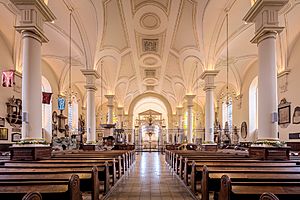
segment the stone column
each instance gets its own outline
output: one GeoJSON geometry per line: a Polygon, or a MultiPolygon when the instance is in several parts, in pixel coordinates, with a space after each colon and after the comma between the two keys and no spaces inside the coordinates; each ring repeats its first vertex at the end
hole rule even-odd
{"type": "Polygon", "coordinates": [[[48,38],[44,35],[43,26],[45,22],[50,22],[55,20],[55,16],[42,0],[10,0],[20,11],[21,18],[15,28],[22,36],[23,49],[22,62],[23,63],[22,68],[22,140],[43,140],[42,135],[42,102],[41,75],[42,77],[41,68],[41,49],[42,43],[48,42],[48,38]]]}
{"type": "MultiPolygon", "coordinates": [[[[181,131],[182,131],[183,127],[183,108],[182,106],[178,106],[176,107],[176,111],[178,118],[178,129],[181,131]]],[[[182,143],[183,136],[182,133],[180,131],[177,138],[177,143],[182,143]]]]}
{"type": "Polygon", "coordinates": [[[118,127],[116,128],[121,129],[123,125],[123,123],[122,125],[123,121],[124,109],[124,107],[118,106],[117,109],[118,124],[118,127]]]}
{"type": "Polygon", "coordinates": [[[214,143],[214,122],[215,118],[214,107],[214,96],[213,91],[215,87],[214,80],[215,76],[217,75],[219,71],[215,70],[206,70],[201,76],[201,78],[205,81],[205,85],[204,90],[206,93],[205,113],[205,142],[208,143],[214,143]]]}
{"type": "Polygon", "coordinates": [[[196,95],[188,94],[190,95],[186,95],[185,97],[187,101],[187,108],[188,112],[187,121],[187,141],[188,143],[192,143],[193,141],[192,142],[193,134],[193,118],[192,114],[193,108],[193,99],[194,99],[196,95]]]}
{"type": "Polygon", "coordinates": [[[105,97],[106,97],[108,101],[107,105],[108,109],[108,115],[107,124],[113,124],[113,114],[114,100],[114,96],[116,95],[108,94],[110,95],[105,95],[105,97]]]}
{"type": "Polygon", "coordinates": [[[85,86],[87,94],[87,111],[86,116],[87,126],[87,139],[86,143],[89,144],[95,144],[96,142],[96,112],[95,97],[95,93],[97,89],[95,85],[95,83],[96,79],[100,78],[100,76],[97,72],[97,71],[90,69],[84,69],[86,70],[81,70],[81,71],[86,78],[86,84],[85,86]]]}
{"type": "Polygon", "coordinates": [[[276,37],[284,28],[279,26],[278,12],[282,7],[288,3],[288,0],[260,0],[253,5],[246,15],[243,20],[249,23],[255,23],[255,37],[251,41],[252,43],[256,43],[258,46],[259,73],[258,74],[258,140],[278,140],[278,130],[277,109],[278,105],[277,84],[276,48],[276,37]]]}

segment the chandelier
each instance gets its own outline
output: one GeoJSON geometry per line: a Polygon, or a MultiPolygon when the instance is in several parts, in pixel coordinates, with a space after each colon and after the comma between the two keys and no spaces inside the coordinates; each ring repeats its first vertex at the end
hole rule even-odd
{"type": "Polygon", "coordinates": [[[228,11],[226,14],[226,97],[225,101],[227,106],[227,114],[228,112],[228,107],[231,103],[231,100],[229,96],[230,95],[229,92],[229,26],[228,11]]]}
{"type": "Polygon", "coordinates": [[[69,59],[68,79],[69,79],[68,87],[63,93],[63,94],[66,98],[66,101],[69,103],[67,104],[72,104],[73,98],[77,96],[77,92],[74,92],[72,89],[72,14],[73,10],[72,8],[68,8],[70,12],[69,17],[69,56],[68,61],[69,59]]]}

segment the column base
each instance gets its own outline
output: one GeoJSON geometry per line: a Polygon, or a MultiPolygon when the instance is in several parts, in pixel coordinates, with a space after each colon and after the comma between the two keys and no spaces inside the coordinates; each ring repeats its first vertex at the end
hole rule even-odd
{"type": "Polygon", "coordinates": [[[217,144],[202,144],[202,151],[217,151],[218,149],[218,148],[217,144]]]}
{"type": "Polygon", "coordinates": [[[100,124],[100,126],[107,129],[114,128],[115,128],[116,124],[100,124]]]}
{"type": "Polygon", "coordinates": [[[95,148],[96,144],[89,144],[87,143],[82,146],[84,151],[95,151],[95,148]]]}
{"type": "Polygon", "coordinates": [[[18,161],[23,160],[30,161],[46,159],[50,159],[51,157],[51,149],[52,147],[48,145],[34,144],[25,144],[23,145],[14,145],[11,147],[10,148],[11,156],[11,160],[16,160],[18,161]]]}
{"type": "Polygon", "coordinates": [[[290,147],[283,147],[265,146],[253,146],[249,147],[249,157],[254,159],[269,160],[288,160],[290,159],[289,155],[290,149],[290,147]]]}

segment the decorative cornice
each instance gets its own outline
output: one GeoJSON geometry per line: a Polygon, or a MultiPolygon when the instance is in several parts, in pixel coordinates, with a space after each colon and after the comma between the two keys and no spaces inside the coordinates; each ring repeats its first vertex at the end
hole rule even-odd
{"type": "Polygon", "coordinates": [[[276,34],[281,32],[284,28],[279,26],[279,20],[278,18],[279,14],[279,10],[288,3],[288,0],[259,0],[253,5],[243,19],[245,22],[250,23],[255,23],[255,37],[250,41],[253,43],[258,43],[265,39],[271,37],[275,37],[276,39],[276,34]]]}
{"type": "Polygon", "coordinates": [[[289,74],[291,71],[290,69],[286,69],[277,74],[277,78],[280,78],[284,76],[289,74]]]}
{"type": "Polygon", "coordinates": [[[185,98],[187,101],[187,105],[188,107],[192,107],[193,105],[193,99],[197,96],[193,94],[187,94],[186,96],[185,94],[185,98]]]}
{"type": "Polygon", "coordinates": [[[45,22],[51,22],[55,20],[56,18],[52,12],[46,4],[41,0],[9,0],[20,10],[21,16],[21,18],[18,25],[15,26],[16,30],[21,33],[26,32],[30,32],[34,33],[37,37],[34,37],[37,39],[41,42],[47,42],[49,41],[45,35],[43,30],[43,26],[45,22]]]}
{"type": "Polygon", "coordinates": [[[41,13],[44,18],[44,22],[50,22],[55,20],[56,18],[55,16],[49,8],[44,2],[43,0],[10,0],[17,8],[21,10],[26,7],[31,6],[35,6],[41,13]]]}
{"type": "Polygon", "coordinates": [[[203,72],[200,76],[201,79],[205,79],[208,75],[209,76],[215,77],[219,72],[219,70],[207,70],[203,72]]]}
{"type": "Polygon", "coordinates": [[[97,79],[101,78],[100,77],[99,73],[95,70],[91,69],[81,69],[82,74],[85,76],[93,76],[97,79]]]}
{"type": "Polygon", "coordinates": [[[243,20],[244,21],[248,23],[254,23],[258,14],[267,6],[274,9],[275,8],[277,8],[279,10],[286,4],[287,4],[289,0],[259,0],[255,2],[255,3],[250,9],[244,17],[243,20]]]}

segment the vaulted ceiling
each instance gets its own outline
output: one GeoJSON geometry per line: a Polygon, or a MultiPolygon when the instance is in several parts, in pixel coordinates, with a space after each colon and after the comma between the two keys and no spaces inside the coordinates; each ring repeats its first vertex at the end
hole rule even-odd
{"type": "MultiPolygon", "coordinates": [[[[249,42],[254,35],[254,25],[243,23],[242,18],[250,8],[254,0],[49,0],[48,5],[57,18],[53,23],[47,23],[44,28],[46,34],[50,42],[42,46],[42,60],[52,68],[57,80],[58,88],[62,91],[68,86],[69,10],[73,8],[72,19],[72,86],[77,89],[81,99],[85,102],[85,77],[81,74],[80,69],[85,68],[96,69],[102,77],[96,82],[98,90],[96,94],[98,106],[106,101],[104,95],[108,93],[115,94],[117,104],[125,107],[125,113],[131,101],[138,95],[148,91],[156,92],[166,97],[175,112],[175,107],[183,104],[185,94],[192,93],[197,95],[194,101],[204,106],[205,94],[203,90],[204,82],[199,78],[202,72],[207,69],[216,69],[220,71],[216,79],[216,95],[222,94],[226,81],[226,12],[229,16],[229,85],[235,95],[239,95],[247,71],[257,59],[257,46],[249,42]]],[[[278,61],[281,68],[288,66],[288,60],[285,56],[293,49],[293,45],[299,37],[300,27],[298,20],[300,16],[300,0],[290,0],[289,5],[282,11],[280,21],[286,28],[278,39],[279,53],[278,61]]],[[[20,66],[20,38],[13,28],[17,20],[17,11],[8,0],[0,0],[0,20],[0,26],[1,30],[0,35],[6,42],[16,67],[20,66]]]]}

